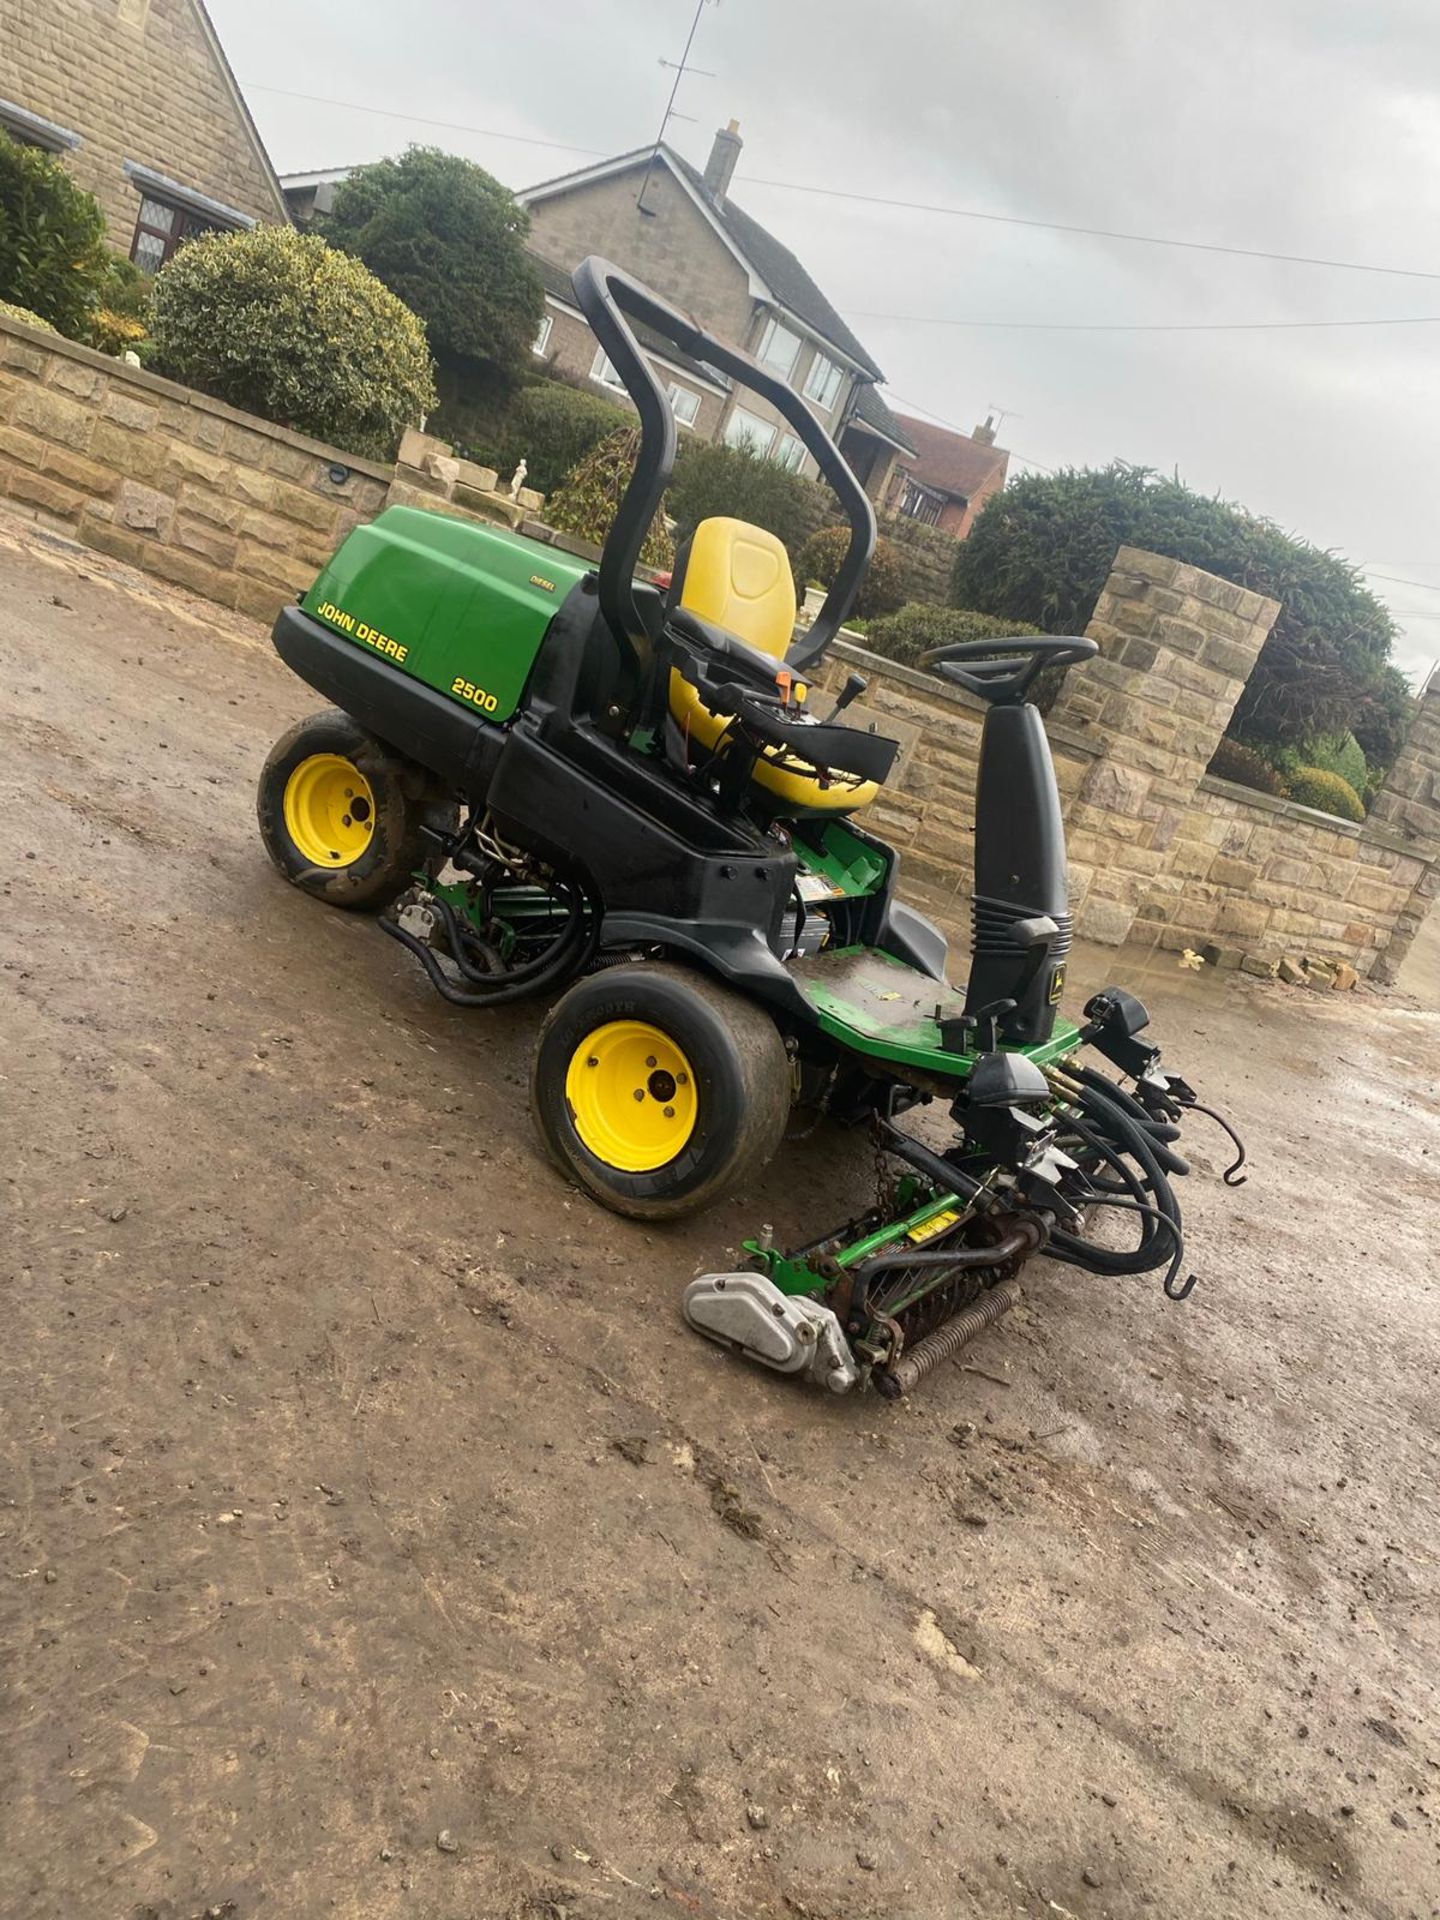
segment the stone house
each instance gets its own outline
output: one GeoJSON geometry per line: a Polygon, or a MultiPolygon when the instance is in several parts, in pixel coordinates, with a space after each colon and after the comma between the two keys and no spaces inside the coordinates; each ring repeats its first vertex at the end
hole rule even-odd
{"type": "Polygon", "coordinates": [[[94,194],[104,210],[111,244],[147,271],[156,271],[186,239],[206,230],[230,230],[289,219],[284,197],[202,0],[0,0],[0,129],[61,157],[78,184],[94,194]]]}
{"type": "MultiPolygon", "coordinates": [[[[882,372],[793,253],[734,202],[728,191],[742,144],[735,121],[717,133],[703,173],[664,144],[627,153],[521,191],[517,197],[531,215],[530,248],[546,288],[546,310],[533,350],[561,378],[622,397],[615,376],[573,300],[568,275],[585,255],[597,252],[635,275],[724,341],[745,351],[800,392],[834,439],[850,438],[867,456],[883,447],[887,421],[890,459],[867,458],[867,486],[889,481],[894,457],[909,447],[875,390],[882,372]]],[[[815,464],[773,408],[757,395],[733,390],[722,375],[682,358],[661,341],[642,341],[670,394],[681,430],[750,447],[787,468],[814,476],[815,464]]]]}
{"type": "Polygon", "coordinates": [[[905,436],[913,445],[913,455],[896,460],[885,492],[877,497],[893,513],[965,539],[985,502],[1006,485],[1009,451],[995,446],[995,427],[991,416],[969,436],[932,423],[904,416],[899,423],[905,436]]]}

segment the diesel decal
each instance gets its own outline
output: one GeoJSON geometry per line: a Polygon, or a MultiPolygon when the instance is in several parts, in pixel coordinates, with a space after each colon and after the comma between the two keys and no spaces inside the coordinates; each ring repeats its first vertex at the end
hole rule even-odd
{"type": "Polygon", "coordinates": [[[457,677],[453,680],[450,692],[474,704],[486,713],[494,713],[498,706],[498,698],[475,685],[463,677],[457,677]]]}
{"type": "Polygon", "coordinates": [[[398,642],[330,602],[324,602],[318,609],[320,617],[400,664],[408,657],[408,646],[398,642]]]}
{"type": "Polygon", "coordinates": [[[531,574],[530,579],[530,584],[552,593],[556,590],[554,582],[537,574],[531,574]]]}

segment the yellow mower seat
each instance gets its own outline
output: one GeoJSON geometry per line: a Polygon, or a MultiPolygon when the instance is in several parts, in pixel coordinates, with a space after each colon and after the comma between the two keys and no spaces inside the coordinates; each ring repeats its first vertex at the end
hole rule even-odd
{"type": "MultiPolygon", "coordinates": [[[[782,664],[792,640],[796,614],[796,594],[787,552],[779,539],[766,530],[734,518],[714,516],[701,522],[678,562],[671,590],[672,602],[723,629],[782,664]]],[[[796,771],[792,754],[784,764],[775,748],[757,761],[752,778],[794,812],[852,812],[869,804],[879,791],[877,783],[837,772],[823,783],[818,770],[796,771]]],[[[685,735],[706,749],[714,746],[731,722],[731,716],[716,714],[703,704],[698,690],[672,669],[669,694],[671,713],[685,735]]]]}

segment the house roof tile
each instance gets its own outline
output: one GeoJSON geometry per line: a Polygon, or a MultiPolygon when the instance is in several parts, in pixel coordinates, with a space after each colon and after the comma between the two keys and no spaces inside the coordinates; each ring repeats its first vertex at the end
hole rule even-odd
{"type": "Polygon", "coordinates": [[[1004,479],[1008,467],[1009,451],[923,420],[901,415],[897,421],[905,436],[913,443],[916,456],[912,469],[915,479],[933,489],[970,500],[987,485],[1004,479]]]}
{"type": "Polygon", "coordinates": [[[901,422],[888,406],[875,386],[867,384],[857,390],[854,417],[858,424],[875,432],[907,453],[914,454],[917,450],[901,422]]]}

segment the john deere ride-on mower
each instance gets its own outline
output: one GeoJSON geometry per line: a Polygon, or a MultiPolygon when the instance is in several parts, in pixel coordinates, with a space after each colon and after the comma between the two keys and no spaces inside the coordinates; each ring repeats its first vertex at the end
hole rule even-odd
{"type": "Polygon", "coordinates": [[[1059,1014],[1070,936],[1062,823],[1048,743],[1028,691],[1043,666],[1080,663],[1097,650],[1088,638],[1040,637],[948,646],[929,656],[935,671],[988,703],[978,781],[972,967],[963,993],[947,984],[944,936],[896,897],[897,855],[862,824],[898,753],[897,742],[844,721],[865,683],[853,675],[825,712],[807,680],[850,608],[876,539],[868,498],[799,394],[605,262],[591,257],[574,274],[575,296],[640,413],[642,448],[598,569],[512,532],[400,507],[352,533],[273,637],[283,660],[333,704],[278,741],[259,781],[259,824],[272,861],[298,888],[336,906],[373,910],[452,1004],[485,1009],[537,994],[553,997],[533,1058],[532,1111],[547,1148],[567,1177],[615,1212],[660,1220],[702,1207],[778,1150],[794,1107],[872,1129],[880,1173],[874,1205],[789,1253],[762,1237],[747,1243],[748,1268],[694,1280],[683,1308],[695,1328],[780,1371],[899,1394],[1014,1302],[1018,1267],[1036,1251],[1104,1275],[1165,1269],[1165,1292],[1184,1298],[1175,1124],[1195,1095],[1160,1064],[1143,1005],[1118,987],[1090,999],[1080,1028],[1059,1014]],[[733,519],[704,520],[683,545],[668,589],[636,580],[638,554],[671,475],[677,432],[669,403],[635,340],[635,321],[769,401],[817,463],[850,524],[850,547],[813,628],[795,640],[796,594],[784,546],[766,531],[733,519]],[[925,1145],[897,1123],[909,1109],[938,1100],[954,1122],[947,1146],[925,1145]],[[1091,1236],[1114,1209],[1130,1217],[1124,1251],[1091,1236]],[[1082,1059],[1087,1047],[1133,1084],[1130,1092],[1082,1059]]]}

